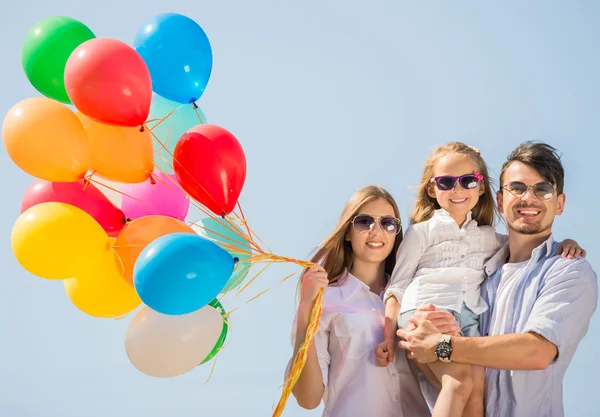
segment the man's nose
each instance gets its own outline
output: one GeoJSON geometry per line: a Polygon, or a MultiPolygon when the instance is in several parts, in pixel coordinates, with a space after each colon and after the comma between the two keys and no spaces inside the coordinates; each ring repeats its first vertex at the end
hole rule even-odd
{"type": "Polygon", "coordinates": [[[538,199],[533,188],[532,187],[528,187],[522,195],[521,198],[523,201],[527,201],[532,202],[539,200],[538,199]]]}

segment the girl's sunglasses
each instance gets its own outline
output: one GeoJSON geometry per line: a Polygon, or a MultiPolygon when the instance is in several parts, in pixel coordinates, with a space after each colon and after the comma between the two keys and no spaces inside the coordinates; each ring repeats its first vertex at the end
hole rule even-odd
{"type": "Polygon", "coordinates": [[[396,235],[400,232],[401,228],[401,223],[399,219],[392,216],[385,216],[376,218],[370,215],[363,214],[359,214],[353,218],[351,222],[354,228],[357,232],[361,232],[373,230],[376,221],[378,221],[381,228],[387,233],[396,235]]]}
{"type": "Polygon", "coordinates": [[[555,187],[551,184],[547,182],[541,182],[534,185],[527,185],[522,182],[518,181],[514,181],[509,183],[502,187],[504,189],[514,196],[517,197],[522,197],[526,193],[529,188],[532,188],[536,197],[542,200],[547,200],[551,199],[555,191],[555,187]]]}
{"type": "Polygon", "coordinates": [[[453,176],[440,176],[432,178],[429,182],[435,182],[437,187],[441,191],[446,191],[453,190],[457,181],[458,181],[463,189],[468,190],[477,188],[479,182],[483,180],[483,176],[477,172],[473,174],[468,174],[457,177],[453,176]]]}

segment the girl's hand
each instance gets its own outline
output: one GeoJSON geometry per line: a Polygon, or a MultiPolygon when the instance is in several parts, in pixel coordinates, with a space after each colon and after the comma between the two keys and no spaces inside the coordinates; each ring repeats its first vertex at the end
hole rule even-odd
{"type": "Polygon", "coordinates": [[[386,338],[382,343],[378,344],[375,350],[375,354],[376,364],[381,367],[385,367],[394,360],[395,344],[395,340],[392,338],[386,338]]]}
{"type": "Polygon", "coordinates": [[[324,268],[320,264],[315,264],[301,277],[301,286],[300,305],[306,308],[311,308],[320,290],[325,288],[329,285],[328,275],[324,268]]]}
{"type": "Polygon", "coordinates": [[[577,258],[581,256],[585,258],[586,256],[586,251],[582,248],[581,248],[577,242],[571,239],[564,239],[561,243],[558,249],[557,254],[562,254],[563,258],[567,257],[568,259],[572,259],[573,257],[577,258]]]}

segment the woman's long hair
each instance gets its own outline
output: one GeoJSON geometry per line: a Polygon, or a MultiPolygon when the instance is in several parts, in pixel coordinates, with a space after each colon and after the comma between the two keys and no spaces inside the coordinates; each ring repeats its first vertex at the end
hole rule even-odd
{"type": "MultiPolygon", "coordinates": [[[[338,279],[346,268],[351,268],[353,260],[353,251],[350,242],[346,238],[352,219],[359,214],[363,206],[368,203],[380,199],[386,200],[392,207],[395,215],[400,220],[400,213],[397,204],[394,199],[388,191],[378,186],[370,185],[360,189],[352,195],[343,210],[339,220],[336,226],[329,236],[318,246],[315,255],[311,258],[311,262],[321,264],[328,274],[330,284],[338,279]]],[[[396,260],[396,252],[402,240],[402,230],[397,235],[394,244],[393,249],[386,260],[385,271],[390,275],[394,268],[396,260]]]]}

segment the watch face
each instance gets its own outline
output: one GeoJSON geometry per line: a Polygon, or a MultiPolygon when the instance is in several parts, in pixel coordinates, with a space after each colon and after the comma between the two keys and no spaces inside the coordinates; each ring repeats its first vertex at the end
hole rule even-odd
{"type": "Polygon", "coordinates": [[[435,351],[438,357],[446,359],[450,357],[452,352],[452,347],[450,343],[446,342],[439,342],[436,346],[435,351]]]}

